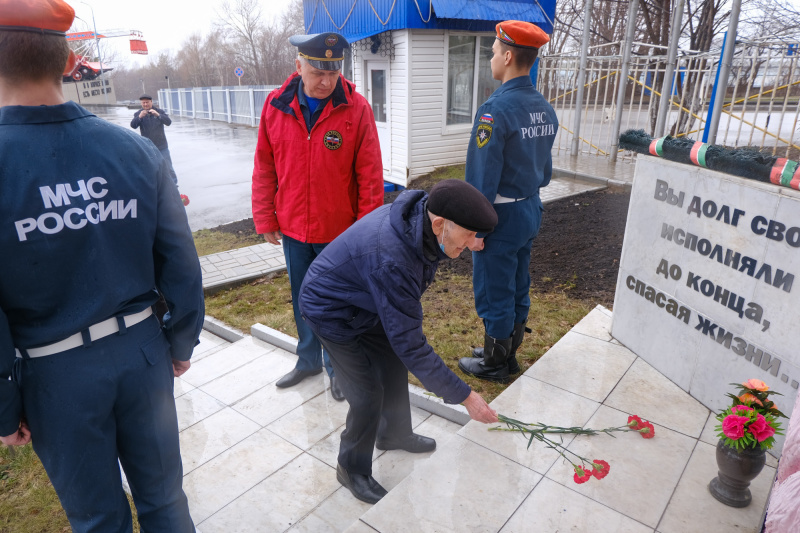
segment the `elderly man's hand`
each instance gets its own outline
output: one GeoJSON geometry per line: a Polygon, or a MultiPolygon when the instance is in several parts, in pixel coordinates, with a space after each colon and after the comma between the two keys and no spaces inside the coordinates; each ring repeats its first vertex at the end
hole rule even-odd
{"type": "Polygon", "coordinates": [[[0,435],[0,442],[8,446],[21,446],[30,442],[31,438],[31,433],[26,423],[22,422],[18,430],[10,435],[4,437],[0,435]]]}
{"type": "Polygon", "coordinates": [[[189,370],[191,363],[190,361],[181,361],[176,359],[172,359],[173,371],[175,377],[179,377],[189,370]]]}
{"type": "Polygon", "coordinates": [[[139,114],[139,118],[144,118],[148,113],[148,111],[144,110],[142,110],[139,114]]]}
{"type": "Polygon", "coordinates": [[[489,407],[483,398],[479,394],[472,390],[470,394],[463,403],[472,419],[484,423],[491,423],[498,422],[498,419],[496,411],[489,407]]]}
{"type": "Polygon", "coordinates": [[[282,237],[281,231],[277,231],[273,232],[264,233],[263,235],[266,241],[274,245],[279,245],[282,237]]]}
{"type": "Polygon", "coordinates": [[[484,238],[480,238],[476,237],[472,240],[474,241],[468,245],[468,247],[472,252],[481,251],[484,247],[484,238]]]}

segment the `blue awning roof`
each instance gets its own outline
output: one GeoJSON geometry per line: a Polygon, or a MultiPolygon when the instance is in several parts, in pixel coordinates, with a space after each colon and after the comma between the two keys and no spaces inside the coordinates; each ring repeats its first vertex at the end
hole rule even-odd
{"type": "Polygon", "coordinates": [[[549,29],[551,25],[538,3],[534,0],[464,0],[460,1],[446,0],[432,0],[434,11],[438,18],[492,21],[517,20],[545,24],[549,29]]]}

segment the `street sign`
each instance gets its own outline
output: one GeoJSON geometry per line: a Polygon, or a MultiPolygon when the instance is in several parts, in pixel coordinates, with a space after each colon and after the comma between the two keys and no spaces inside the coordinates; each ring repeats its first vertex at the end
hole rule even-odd
{"type": "Polygon", "coordinates": [[[234,71],[234,72],[236,76],[241,78],[243,76],[244,72],[243,68],[239,67],[236,67],[234,71]]]}

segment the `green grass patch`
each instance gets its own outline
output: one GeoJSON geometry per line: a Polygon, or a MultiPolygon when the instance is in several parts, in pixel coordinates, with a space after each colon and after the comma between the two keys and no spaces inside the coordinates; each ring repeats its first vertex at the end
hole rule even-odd
{"type": "Polygon", "coordinates": [[[258,322],[291,336],[296,337],[297,333],[293,314],[291,292],[288,275],[283,271],[271,277],[260,278],[206,297],[206,314],[248,334],[252,326],[258,322]]]}
{"type": "Polygon", "coordinates": [[[193,233],[194,240],[198,256],[202,256],[240,248],[265,243],[264,238],[257,234],[237,234],[218,231],[210,229],[204,229],[193,233]]]}
{"type": "MultiPolygon", "coordinates": [[[[11,448],[0,445],[0,533],[62,533],[71,531],[66,515],[40,460],[33,450],[32,444],[11,448]]],[[[139,533],[139,528],[131,497],[127,496],[132,509],[134,525],[133,532],[139,533]]]]}

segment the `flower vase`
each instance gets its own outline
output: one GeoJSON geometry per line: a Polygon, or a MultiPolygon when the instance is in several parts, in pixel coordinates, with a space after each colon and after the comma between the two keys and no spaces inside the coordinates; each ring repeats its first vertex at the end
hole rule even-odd
{"type": "Polygon", "coordinates": [[[749,487],[750,483],[763,469],[766,459],[766,451],[759,448],[739,450],[727,445],[720,439],[716,448],[716,459],[719,471],[718,476],[709,483],[709,490],[714,498],[726,505],[739,508],[746,507],[752,502],[752,496],[749,487]]]}

